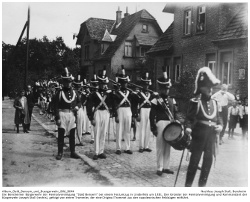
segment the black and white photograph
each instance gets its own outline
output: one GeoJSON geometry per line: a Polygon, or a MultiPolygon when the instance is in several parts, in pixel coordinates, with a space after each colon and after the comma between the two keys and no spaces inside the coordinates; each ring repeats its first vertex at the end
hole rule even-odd
{"type": "Polygon", "coordinates": [[[195,2],[183,1],[92,1],[16,2],[2,1],[2,100],[1,104],[2,108],[2,201],[31,199],[44,201],[51,200],[148,200],[152,201],[169,199],[174,200],[236,200],[249,201],[248,156],[248,1],[224,1],[219,2],[199,1],[195,2]]]}

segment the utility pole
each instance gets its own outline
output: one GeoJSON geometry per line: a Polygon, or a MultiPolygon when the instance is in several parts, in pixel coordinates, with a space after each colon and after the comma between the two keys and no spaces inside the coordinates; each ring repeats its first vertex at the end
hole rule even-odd
{"type": "Polygon", "coordinates": [[[27,84],[28,67],[29,61],[29,35],[30,19],[30,7],[28,8],[28,12],[27,27],[27,36],[26,47],[27,45],[26,54],[26,60],[25,75],[24,84],[24,88],[26,88],[27,84]]]}

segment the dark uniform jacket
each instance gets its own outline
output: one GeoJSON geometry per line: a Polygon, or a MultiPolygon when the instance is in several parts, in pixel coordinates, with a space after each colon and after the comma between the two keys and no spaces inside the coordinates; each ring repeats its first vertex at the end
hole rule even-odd
{"type": "Polygon", "coordinates": [[[59,110],[62,109],[66,109],[73,110],[77,105],[79,109],[81,107],[81,103],[80,98],[77,92],[71,88],[69,89],[63,89],[58,91],[55,97],[55,115],[56,115],[55,119],[58,120],[59,118],[59,110]],[[67,100],[70,101],[73,99],[73,98],[75,99],[71,102],[67,102],[67,100]],[[65,97],[67,99],[64,99],[64,95],[65,97]]]}
{"type": "Polygon", "coordinates": [[[90,95],[90,94],[85,91],[84,91],[80,93],[81,105],[82,107],[86,106],[88,98],[90,95]]]}
{"type": "MultiPolygon", "coordinates": [[[[166,113],[164,109],[159,103],[158,100],[157,102],[158,97],[157,95],[156,97],[152,99],[151,103],[152,103],[150,114],[150,119],[151,131],[155,131],[156,129],[156,123],[161,120],[170,120],[170,118],[166,113]]],[[[169,109],[172,115],[174,116],[176,111],[177,111],[174,99],[166,95],[162,95],[159,97],[161,97],[163,101],[169,109]]]]}
{"type": "Polygon", "coordinates": [[[135,116],[137,110],[136,101],[136,94],[126,89],[121,89],[117,91],[116,92],[113,96],[114,100],[115,111],[116,111],[121,107],[127,107],[131,108],[132,113],[132,117],[136,117],[135,116]],[[122,95],[128,95],[127,99],[122,103],[124,96],[122,95]]]}
{"type": "Polygon", "coordinates": [[[207,98],[202,97],[201,99],[199,98],[195,98],[191,99],[189,105],[187,113],[186,121],[185,126],[192,129],[192,139],[190,151],[201,150],[212,150],[213,154],[215,151],[216,135],[215,126],[217,125],[221,125],[222,127],[222,117],[221,119],[220,114],[218,111],[218,105],[216,101],[210,98],[205,99],[207,98]]]}
{"type": "Polygon", "coordinates": [[[114,110],[114,103],[112,99],[112,92],[110,91],[103,90],[99,90],[94,92],[90,95],[87,107],[87,114],[89,118],[90,122],[91,121],[94,119],[94,115],[95,111],[100,110],[107,110],[112,114],[114,110]],[[101,99],[102,99],[106,99],[102,101],[105,103],[103,103],[101,102],[101,99]],[[100,100],[100,96],[101,98],[100,100]]]}
{"type": "Polygon", "coordinates": [[[141,108],[151,108],[152,102],[151,104],[151,100],[155,97],[150,92],[146,91],[142,91],[135,94],[137,95],[135,100],[136,102],[137,110],[137,114],[136,112],[135,117],[139,116],[141,108]]]}

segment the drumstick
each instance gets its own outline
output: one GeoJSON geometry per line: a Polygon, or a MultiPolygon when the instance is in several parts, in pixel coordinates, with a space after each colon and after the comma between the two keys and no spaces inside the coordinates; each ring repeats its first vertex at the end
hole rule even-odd
{"type": "Polygon", "coordinates": [[[185,150],[185,148],[182,153],[182,154],[179,166],[176,177],[174,185],[175,188],[176,184],[178,177],[181,165],[184,154],[185,150]]]}

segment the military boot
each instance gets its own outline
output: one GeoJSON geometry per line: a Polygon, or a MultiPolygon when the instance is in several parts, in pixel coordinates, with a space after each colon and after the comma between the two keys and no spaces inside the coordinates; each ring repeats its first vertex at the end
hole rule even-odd
{"type": "Polygon", "coordinates": [[[75,153],[75,129],[71,129],[70,134],[70,149],[71,153],[70,157],[75,159],[79,159],[81,157],[79,155],[75,153]]]}
{"type": "Polygon", "coordinates": [[[64,139],[64,134],[65,130],[60,128],[59,130],[58,128],[58,155],[56,157],[57,160],[61,160],[62,158],[63,153],[64,139]]]}

